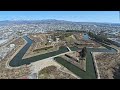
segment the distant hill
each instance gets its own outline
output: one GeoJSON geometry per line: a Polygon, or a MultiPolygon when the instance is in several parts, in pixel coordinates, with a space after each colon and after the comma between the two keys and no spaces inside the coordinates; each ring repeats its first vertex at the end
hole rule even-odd
{"type": "Polygon", "coordinates": [[[118,23],[104,23],[90,22],[76,22],[61,20],[51,19],[48,19],[44,20],[20,20],[16,21],[18,20],[14,21],[10,21],[8,20],[4,21],[0,21],[0,25],[4,25],[15,24],[64,24],[75,25],[73,24],[78,25],[76,24],[81,25],[83,25],[81,24],[86,25],[95,25],[93,24],[98,25],[104,25],[102,26],[107,25],[116,26],[120,26],[120,24],[118,23]]]}

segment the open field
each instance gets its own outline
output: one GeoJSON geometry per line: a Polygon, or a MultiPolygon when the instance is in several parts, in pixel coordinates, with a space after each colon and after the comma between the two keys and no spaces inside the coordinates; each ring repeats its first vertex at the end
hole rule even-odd
{"type": "Polygon", "coordinates": [[[120,53],[115,54],[111,53],[103,53],[95,56],[97,63],[98,69],[100,74],[100,78],[103,79],[120,79],[119,76],[120,78],[120,71],[119,73],[120,65],[120,53]]]}
{"type": "Polygon", "coordinates": [[[58,68],[54,66],[49,66],[45,68],[40,71],[38,77],[40,79],[78,79],[73,76],[67,73],[63,72],[58,68]]]}

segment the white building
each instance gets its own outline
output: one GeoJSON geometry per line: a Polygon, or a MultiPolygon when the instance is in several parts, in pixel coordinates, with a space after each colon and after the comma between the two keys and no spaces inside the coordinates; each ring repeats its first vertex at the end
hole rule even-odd
{"type": "Polygon", "coordinates": [[[10,48],[14,48],[15,46],[15,44],[10,44],[10,48]]]}

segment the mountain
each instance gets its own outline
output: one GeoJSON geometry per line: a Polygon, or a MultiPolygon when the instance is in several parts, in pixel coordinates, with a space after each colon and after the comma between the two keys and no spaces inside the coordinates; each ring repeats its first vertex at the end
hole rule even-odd
{"type": "Polygon", "coordinates": [[[47,19],[43,20],[20,20],[10,21],[8,20],[4,21],[0,21],[0,25],[4,25],[15,24],[55,24],[53,25],[63,24],[76,25],[98,25],[107,26],[105,25],[109,26],[107,25],[116,26],[120,26],[120,24],[118,23],[104,23],[90,22],[78,22],[68,21],[62,20],[50,19],[47,19]]]}

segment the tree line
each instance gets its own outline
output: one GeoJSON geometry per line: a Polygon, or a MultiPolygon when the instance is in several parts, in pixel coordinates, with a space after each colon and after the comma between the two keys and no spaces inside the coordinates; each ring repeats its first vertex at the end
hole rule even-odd
{"type": "Polygon", "coordinates": [[[111,45],[112,44],[117,46],[120,47],[120,45],[114,41],[113,41],[109,39],[107,39],[107,37],[99,35],[97,35],[91,32],[88,32],[88,35],[93,38],[94,38],[96,42],[100,42],[104,43],[108,45],[111,45]]]}

